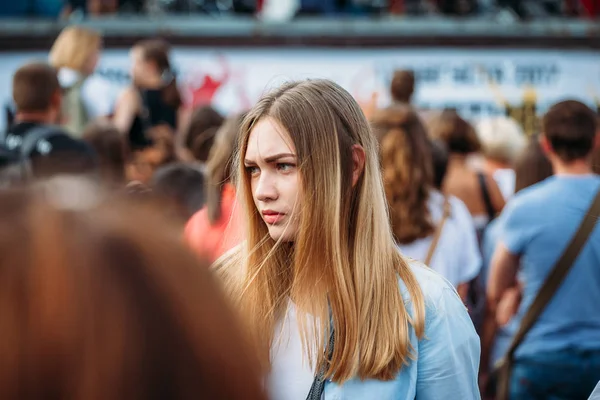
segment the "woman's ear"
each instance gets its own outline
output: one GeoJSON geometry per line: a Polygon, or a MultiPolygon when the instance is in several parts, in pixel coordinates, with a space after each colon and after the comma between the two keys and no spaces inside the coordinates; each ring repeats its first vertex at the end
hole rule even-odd
{"type": "Polygon", "coordinates": [[[352,186],[354,187],[358,181],[364,170],[365,160],[365,153],[364,148],[360,145],[357,144],[352,146],[352,158],[353,162],[352,171],[353,171],[352,176],[352,186]]]}

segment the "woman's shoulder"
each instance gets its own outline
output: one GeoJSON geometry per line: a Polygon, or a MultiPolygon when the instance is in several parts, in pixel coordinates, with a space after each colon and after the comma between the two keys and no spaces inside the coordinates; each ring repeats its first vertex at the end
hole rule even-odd
{"type": "MultiPolygon", "coordinates": [[[[450,307],[461,309],[466,312],[466,308],[453,285],[445,278],[440,274],[418,261],[414,260],[407,260],[408,265],[413,275],[418,283],[424,298],[425,302],[426,311],[437,310],[444,310],[450,307]]],[[[400,282],[405,303],[410,301],[410,296],[404,283],[400,282]]]]}

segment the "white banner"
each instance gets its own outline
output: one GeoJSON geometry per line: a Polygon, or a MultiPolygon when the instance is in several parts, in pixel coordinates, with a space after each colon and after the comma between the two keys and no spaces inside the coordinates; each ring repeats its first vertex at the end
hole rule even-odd
{"type": "MultiPolygon", "coordinates": [[[[441,48],[437,49],[332,49],[318,48],[296,49],[202,49],[178,47],[173,49],[174,62],[180,84],[187,100],[196,104],[211,103],[223,112],[236,112],[249,108],[263,92],[285,81],[309,78],[330,78],[344,86],[359,100],[366,101],[374,90],[380,93],[379,100],[381,107],[389,103],[388,86],[394,69],[414,69],[419,83],[414,98],[416,104],[424,108],[455,107],[467,118],[503,113],[499,100],[501,96],[514,106],[521,104],[525,90],[530,87],[536,91],[538,102],[538,112],[543,112],[549,105],[566,98],[580,99],[595,108],[600,100],[600,53],[588,51],[544,50],[489,50],[441,48]],[[496,90],[490,84],[490,80],[496,83],[496,90]]],[[[127,50],[105,50],[96,73],[113,82],[117,91],[128,83],[129,58],[127,50]]],[[[46,53],[0,53],[0,97],[9,98],[11,77],[16,68],[29,60],[46,58],[46,53]]]]}

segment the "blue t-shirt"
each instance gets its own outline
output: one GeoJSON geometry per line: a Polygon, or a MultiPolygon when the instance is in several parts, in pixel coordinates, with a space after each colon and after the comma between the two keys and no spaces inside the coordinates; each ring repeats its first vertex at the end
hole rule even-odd
{"type": "MultiPolygon", "coordinates": [[[[600,177],[592,174],[580,176],[553,176],[518,193],[507,205],[503,213],[502,241],[511,253],[521,255],[520,276],[523,282],[523,297],[518,313],[507,328],[517,329],[525,312],[530,306],[544,281],[574,235],[600,186],[600,177]]],[[[587,350],[600,348],[600,223],[592,233],[569,273],[540,317],[516,352],[516,359],[544,352],[571,349],[587,350]]]]}

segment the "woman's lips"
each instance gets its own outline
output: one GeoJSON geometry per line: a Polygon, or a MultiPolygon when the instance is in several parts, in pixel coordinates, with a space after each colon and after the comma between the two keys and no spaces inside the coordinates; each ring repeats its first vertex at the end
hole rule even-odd
{"type": "Polygon", "coordinates": [[[285,214],[280,213],[268,210],[268,211],[262,211],[263,219],[267,224],[271,225],[276,224],[282,220],[284,218],[285,214]]]}

